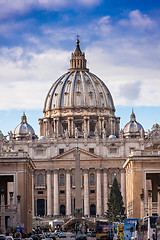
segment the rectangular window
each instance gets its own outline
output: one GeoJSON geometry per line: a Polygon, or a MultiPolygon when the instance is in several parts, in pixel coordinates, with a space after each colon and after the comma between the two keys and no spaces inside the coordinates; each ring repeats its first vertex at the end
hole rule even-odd
{"type": "Polygon", "coordinates": [[[131,153],[131,152],[135,150],[135,148],[130,148],[129,152],[131,153]]]}
{"type": "Polygon", "coordinates": [[[110,153],[114,154],[117,153],[117,148],[110,148],[110,153]]]}
{"type": "Polygon", "coordinates": [[[43,155],[44,153],[43,149],[37,149],[36,151],[36,155],[43,155]]]}
{"type": "Polygon", "coordinates": [[[59,154],[60,154],[64,153],[64,149],[59,149],[59,154]]]}
{"type": "Polygon", "coordinates": [[[65,194],[65,191],[64,190],[60,190],[60,194],[65,194]]]}
{"type": "Polygon", "coordinates": [[[38,194],[43,194],[43,191],[38,191],[38,194]]]}
{"type": "Polygon", "coordinates": [[[90,193],[95,193],[95,190],[90,190],[90,193]]]}
{"type": "Polygon", "coordinates": [[[94,154],[94,148],[89,148],[89,152],[94,154]]]}

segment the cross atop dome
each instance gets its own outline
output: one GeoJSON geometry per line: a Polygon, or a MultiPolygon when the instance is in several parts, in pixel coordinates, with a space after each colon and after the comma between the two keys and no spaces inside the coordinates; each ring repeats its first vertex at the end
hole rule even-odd
{"type": "Polygon", "coordinates": [[[133,109],[132,107],[132,113],[130,117],[130,121],[132,122],[136,121],[136,117],[133,109]]]}

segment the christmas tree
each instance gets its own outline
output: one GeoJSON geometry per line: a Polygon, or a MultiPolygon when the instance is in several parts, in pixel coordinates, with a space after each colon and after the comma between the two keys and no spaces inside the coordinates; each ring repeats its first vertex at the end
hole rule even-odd
{"type": "Polygon", "coordinates": [[[121,221],[126,217],[124,211],[125,213],[124,201],[123,203],[123,198],[119,189],[117,178],[115,177],[113,181],[113,183],[111,189],[110,196],[107,205],[108,205],[108,209],[105,214],[106,214],[107,219],[111,222],[116,222],[121,221]]]}

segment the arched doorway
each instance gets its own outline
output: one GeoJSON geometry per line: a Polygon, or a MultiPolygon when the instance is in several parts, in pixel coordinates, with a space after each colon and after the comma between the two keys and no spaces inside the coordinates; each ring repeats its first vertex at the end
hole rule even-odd
{"type": "Polygon", "coordinates": [[[91,204],[90,207],[90,216],[96,216],[96,206],[93,204],[91,204]]]}
{"type": "Polygon", "coordinates": [[[66,215],[65,205],[61,205],[60,208],[60,215],[64,216],[65,215],[66,215]]]}
{"type": "Polygon", "coordinates": [[[43,199],[37,199],[37,215],[40,216],[44,216],[45,214],[45,200],[43,199]]]}

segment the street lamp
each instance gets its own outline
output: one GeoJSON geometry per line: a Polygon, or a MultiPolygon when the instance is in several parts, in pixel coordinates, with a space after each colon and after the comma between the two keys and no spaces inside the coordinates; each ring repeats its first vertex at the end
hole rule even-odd
{"type": "Polygon", "coordinates": [[[19,204],[21,197],[20,195],[17,195],[17,200],[19,204]]]}

